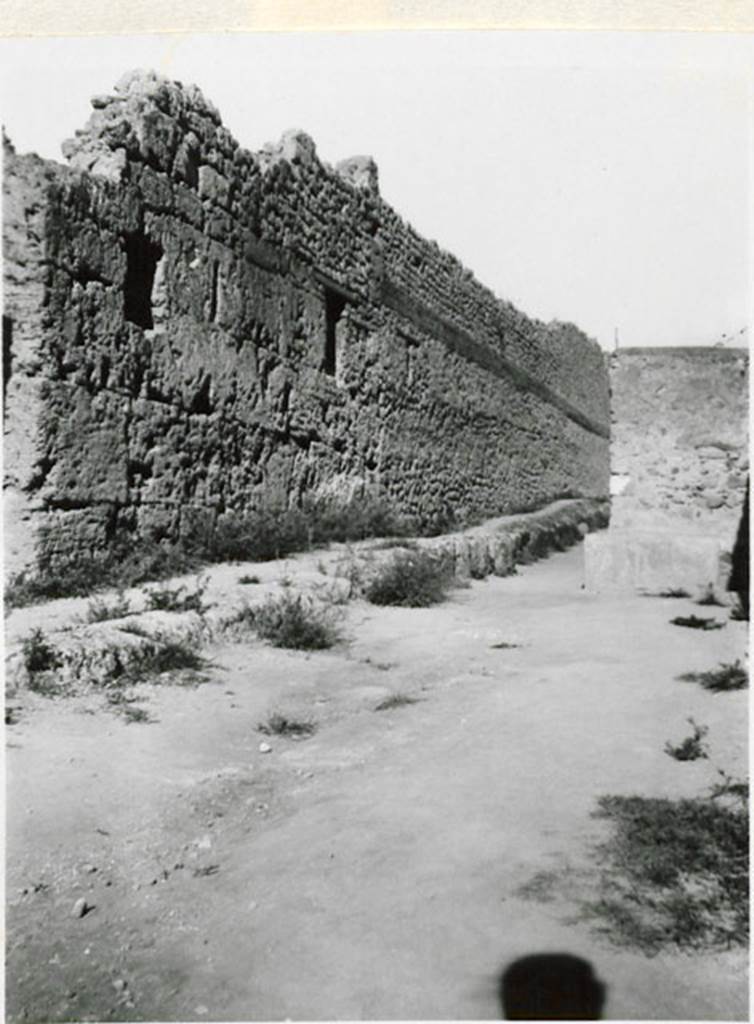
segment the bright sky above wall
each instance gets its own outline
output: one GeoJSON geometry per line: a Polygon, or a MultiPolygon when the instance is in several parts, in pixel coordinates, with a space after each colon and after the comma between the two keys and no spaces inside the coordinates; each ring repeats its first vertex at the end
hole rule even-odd
{"type": "Polygon", "coordinates": [[[708,34],[416,32],[70,38],[0,41],[0,113],[15,148],[60,160],[60,143],[87,120],[91,95],[109,90],[124,71],[141,66],[199,86],[241,144],[255,150],[293,126],[313,136],[321,159],[332,163],[356,153],[371,153],[379,165],[382,195],[422,233],[456,254],[484,283],[532,317],[573,321],[611,350],[618,328],[620,345],[747,344],[751,297],[751,143],[754,37],[708,34]]]}

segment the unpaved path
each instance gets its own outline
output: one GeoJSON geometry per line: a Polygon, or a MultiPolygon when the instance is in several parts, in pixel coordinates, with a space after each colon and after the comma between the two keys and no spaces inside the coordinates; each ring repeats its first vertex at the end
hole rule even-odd
{"type": "Polygon", "coordinates": [[[210,681],[198,687],[143,687],[152,722],[127,724],[93,698],[49,701],[29,694],[18,700],[20,720],[8,729],[8,1015],[11,1020],[489,1019],[499,1016],[495,978],[511,958],[554,949],[586,957],[608,987],[606,1017],[647,1019],[746,1019],[746,954],[643,954],[616,948],[574,918],[595,877],[588,850],[605,826],[589,817],[600,794],[697,795],[714,783],[716,766],[741,776],[746,770],[746,692],[713,694],[674,678],[683,671],[709,668],[743,654],[745,623],[706,633],[669,626],[671,616],[699,610],[689,601],[597,597],[583,593],[580,547],[521,570],[517,577],[476,582],[434,610],[378,609],[358,600],[344,609],[347,643],[329,652],[306,654],[274,650],[257,642],[216,646],[210,681]],[[270,739],[271,753],[260,753],[257,723],[275,709],[316,720],[319,731],[307,740],[270,739]],[[680,764],[663,753],[664,742],[688,735],[687,716],[709,726],[710,760],[680,764]],[[386,711],[373,710],[391,692],[413,696],[418,702],[386,711]],[[69,912],[80,895],[95,908],[80,919],[69,912]],[[518,891],[535,878],[527,898],[518,891]]]}

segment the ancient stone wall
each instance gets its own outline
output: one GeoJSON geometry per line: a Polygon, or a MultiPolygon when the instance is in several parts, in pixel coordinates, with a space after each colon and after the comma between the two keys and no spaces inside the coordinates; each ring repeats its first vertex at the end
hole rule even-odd
{"type": "Polygon", "coordinates": [[[740,517],[748,471],[747,404],[747,350],[714,348],[636,348],[621,351],[611,357],[612,423],[611,464],[615,493],[612,500],[611,528],[675,527],[715,535],[730,549],[740,517]]]}
{"type": "Polygon", "coordinates": [[[571,325],[535,323],[483,287],[454,258],[420,237],[380,198],[374,162],[358,156],[332,168],[321,162],[309,137],[293,131],[255,155],[240,148],[198,89],[136,73],[121,80],[112,95],[94,98],[90,122],[64,148],[69,167],[6,151],[4,184],[6,549],[9,570],[28,563],[34,550],[51,564],[97,551],[122,532],[175,540],[201,522],[210,528],[235,513],[266,505],[294,505],[311,495],[346,502],[356,494],[375,495],[418,523],[453,517],[457,523],[541,506],[561,496],[604,496],[608,481],[608,394],[606,366],[598,346],[571,325]]]}

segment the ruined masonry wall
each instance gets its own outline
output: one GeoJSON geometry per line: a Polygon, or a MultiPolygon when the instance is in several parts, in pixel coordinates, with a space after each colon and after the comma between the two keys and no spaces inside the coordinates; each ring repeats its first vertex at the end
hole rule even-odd
{"type": "Polygon", "coordinates": [[[669,527],[704,532],[720,539],[730,549],[741,514],[748,471],[747,406],[748,353],[745,349],[691,348],[627,349],[611,357],[610,374],[612,393],[612,472],[621,491],[612,498],[611,528],[669,527]]]}
{"type": "Polygon", "coordinates": [[[292,132],[255,155],[240,148],[199,91],[149,75],[129,75],[108,96],[96,97],[89,124],[63,148],[70,167],[6,151],[4,183],[6,558],[12,572],[36,554],[52,564],[99,550],[119,531],[176,539],[200,523],[210,528],[225,516],[265,504],[296,504],[309,495],[344,501],[364,492],[384,497],[397,513],[425,520],[454,514],[458,522],[537,507],[564,495],[604,496],[608,480],[608,394],[606,366],[598,346],[571,325],[535,323],[485,289],[452,257],[414,233],[379,196],[376,166],[367,158],[352,158],[333,169],[321,163],[308,136],[292,132]]]}

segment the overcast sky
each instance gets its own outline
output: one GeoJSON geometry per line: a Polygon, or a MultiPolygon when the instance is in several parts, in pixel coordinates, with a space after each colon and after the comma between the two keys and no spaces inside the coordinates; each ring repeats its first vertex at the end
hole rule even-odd
{"type": "Polygon", "coordinates": [[[751,298],[751,150],[753,38],[720,34],[406,33],[171,36],[0,41],[0,113],[16,150],[61,160],[60,143],[87,120],[91,95],[108,91],[124,71],[143,66],[200,86],[241,144],[254,150],[293,126],[313,136],[321,159],[331,163],[360,152],[373,155],[379,165],[382,196],[422,233],[453,252],[488,286],[532,316],[573,321],[610,349],[617,326],[621,345],[712,344],[726,335],[745,345],[751,298]]]}

